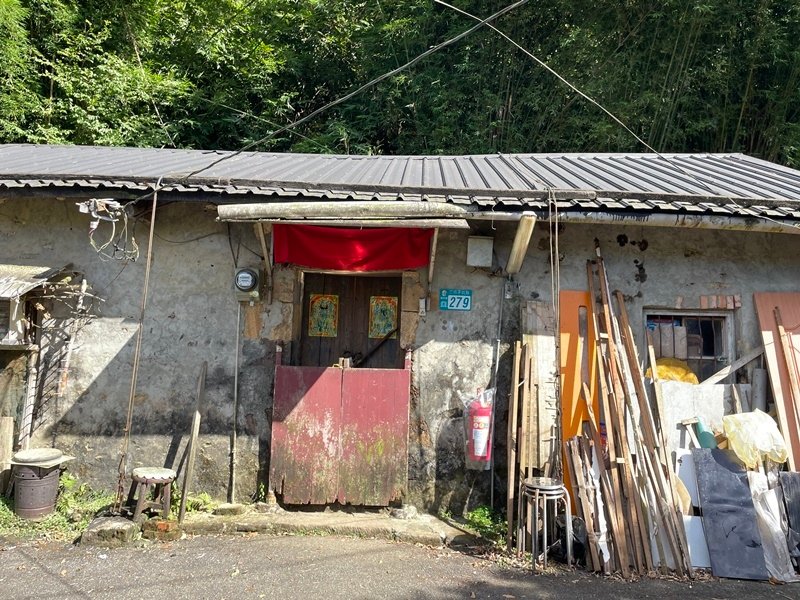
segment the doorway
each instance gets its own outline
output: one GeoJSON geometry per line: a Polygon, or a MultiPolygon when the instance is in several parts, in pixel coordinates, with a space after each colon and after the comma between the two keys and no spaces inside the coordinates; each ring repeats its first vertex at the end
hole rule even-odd
{"type": "Polygon", "coordinates": [[[403,368],[404,357],[399,340],[401,305],[402,278],[398,276],[336,275],[317,273],[306,273],[304,283],[303,313],[299,365],[328,367],[337,364],[340,358],[349,358],[352,365],[363,368],[382,369],[403,368]]]}
{"type": "Polygon", "coordinates": [[[339,275],[306,273],[303,294],[303,312],[298,366],[276,364],[272,433],[271,487],[288,504],[328,504],[336,502],[367,506],[385,506],[403,497],[407,482],[408,452],[408,431],[411,364],[400,345],[399,325],[401,312],[402,280],[400,276],[339,275]]]}

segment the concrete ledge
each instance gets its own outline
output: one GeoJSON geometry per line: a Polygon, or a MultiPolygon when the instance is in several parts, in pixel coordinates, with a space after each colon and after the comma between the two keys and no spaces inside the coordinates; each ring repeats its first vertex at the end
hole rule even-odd
{"type": "Polygon", "coordinates": [[[310,535],[335,535],[395,540],[432,546],[447,545],[480,545],[486,541],[468,532],[452,526],[430,515],[421,515],[412,519],[395,519],[384,513],[306,512],[294,512],[282,511],[263,513],[248,510],[244,515],[213,515],[205,513],[188,513],[183,524],[183,532],[192,535],[254,533],[276,534],[291,533],[310,535]]]}

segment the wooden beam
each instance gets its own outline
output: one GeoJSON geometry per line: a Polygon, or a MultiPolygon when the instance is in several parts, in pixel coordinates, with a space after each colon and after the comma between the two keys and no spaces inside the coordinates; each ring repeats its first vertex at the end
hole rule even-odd
{"type": "Polygon", "coordinates": [[[520,376],[520,365],[522,357],[522,347],[520,342],[516,340],[514,348],[513,367],[510,400],[507,421],[507,499],[506,513],[507,517],[507,552],[513,552],[513,542],[514,522],[520,517],[516,513],[516,489],[518,485],[516,472],[518,431],[517,425],[519,398],[520,376]]]}
{"type": "Polygon", "coordinates": [[[465,219],[477,211],[471,207],[442,202],[357,201],[344,201],[332,202],[321,201],[317,202],[296,202],[219,205],[217,209],[219,221],[282,219],[372,219],[423,218],[465,219]]]}
{"type": "Polygon", "coordinates": [[[204,361],[201,368],[201,372],[198,381],[198,385],[195,409],[193,416],[191,435],[188,444],[188,454],[186,468],[183,480],[178,519],[179,523],[183,522],[185,514],[188,490],[192,482],[194,466],[196,455],[201,417],[200,411],[205,391],[205,387],[207,370],[207,362],[204,361]]]}
{"type": "Polygon", "coordinates": [[[522,216],[518,224],[516,232],[506,269],[507,274],[515,274],[519,272],[522,266],[529,244],[536,220],[536,216],[522,216]]]}
{"type": "MultiPolygon", "coordinates": [[[[18,442],[20,450],[28,450],[33,433],[33,416],[36,400],[38,384],[38,373],[39,351],[37,349],[27,353],[27,363],[25,385],[25,393],[23,405],[22,417],[18,434],[18,442]]],[[[66,373],[62,372],[62,381],[66,377],[66,373]]],[[[61,381],[59,381],[59,388],[61,388],[61,381]]],[[[70,337],[70,344],[72,340],[70,337]]]]}
{"type": "Polygon", "coordinates": [[[701,382],[700,385],[707,385],[719,383],[731,374],[746,365],[760,356],[764,353],[764,346],[759,347],[750,351],[743,356],[701,382]]]}
{"type": "MultiPolygon", "coordinates": [[[[617,459],[617,443],[615,436],[614,410],[612,411],[612,393],[607,389],[603,343],[608,344],[608,332],[603,336],[600,327],[601,311],[597,304],[597,297],[594,283],[595,275],[595,267],[600,265],[595,261],[591,261],[587,263],[588,284],[592,314],[593,329],[596,333],[595,350],[597,361],[597,375],[601,413],[606,426],[606,446],[609,459],[610,489],[606,490],[607,505],[618,566],[625,578],[629,578],[631,574],[630,565],[632,561],[629,551],[635,552],[633,548],[629,548],[626,527],[633,527],[633,521],[623,504],[623,485],[620,464],[617,459]]],[[[584,397],[591,424],[593,419],[590,394],[584,389],[584,397]]],[[[601,454],[603,446],[596,446],[596,453],[601,454]]],[[[594,423],[593,437],[595,431],[599,431],[599,427],[594,423]]]]}
{"type": "MultiPolygon", "coordinates": [[[[273,219],[260,219],[252,221],[268,224],[304,225],[335,227],[380,228],[439,228],[463,230],[469,230],[470,226],[466,219],[458,218],[405,218],[400,217],[396,218],[350,218],[346,219],[334,218],[273,219]]],[[[237,220],[237,222],[250,222],[247,220],[237,220]]]]}
{"type": "MultiPolygon", "coordinates": [[[[430,304],[432,300],[432,284],[434,273],[436,253],[438,242],[439,229],[436,227],[430,244],[430,257],[428,269],[427,286],[427,295],[428,303],[430,304]]],[[[426,308],[430,309],[430,305],[426,308]]]]}
{"type": "Polygon", "coordinates": [[[266,298],[267,304],[272,304],[272,270],[271,257],[266,242],[264,229],[265,225],[262,223],[255,223],[254,226],[261,248],[265,266],[266,280],[266,298]]]}

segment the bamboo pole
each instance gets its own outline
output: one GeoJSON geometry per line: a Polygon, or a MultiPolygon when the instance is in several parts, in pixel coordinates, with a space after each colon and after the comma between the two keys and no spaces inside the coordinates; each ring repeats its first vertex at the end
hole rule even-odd
{"type": "Polygon", "coordinates": [[[520,366],[522,347],[521,342],[515,341],[515,348],[510,400],[508,413],[507,458],[508,471],[507,476],[507,504],[506,508],[507,522],[507,550],[511,552],[513,544],[514,521],[519,518],[515,510],[515,499],[517,484],[517,447],[518,435],[517,424],[520,380],[520,366]]]}
{"type": "MultiPolygon", "coordinates": [[[[599,321],[594,282],[594,263],[590,261],[587,265],[588,283],[592,313],[593,326],[596,333],[595,351],[597,358],[597,373],[602,414],[606,425],[606,447],[608,451],[612,493],[607,494],[612,532],[614,539],[614,546],[618,554],[618,565],[624,577],[630,577],[630,555],[625,531],[621,524],[627,520],[622,515],[623,494],[617,454],[617,445],[613,429],[610,397],[606,387],[605,369],[601,344],[603,339],[607,339],[607,334],[602,334],[599,327],[599,321]]],[[[586,395],[585,399],[590,417],[590,423],[593,418],[590,395],[586,395]]]]}
{"type": "Polygon", "coordinates": [[[194,415],[193,415],[191,433],[188,444],[188,454],[186,468],[184,475],[178,519],[180,524],[183,522],[185,514],[188,490],[192,482],[201,417],[200,411],[205,390],[205,385],[207,369],[207,362],[204,361],[201,368],[201,372],[199,376],[194,415]]]}

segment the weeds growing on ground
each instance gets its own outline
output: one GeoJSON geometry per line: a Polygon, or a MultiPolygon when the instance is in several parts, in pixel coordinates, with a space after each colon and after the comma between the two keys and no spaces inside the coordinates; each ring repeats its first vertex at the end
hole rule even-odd
{"type": "Polygon", "coordinates": [[[503,517],[488,506],[480,506],[466,514],[467,525],[481,535],[482,537],[495,543],[504,543],[507,528],[507,524],[503,517]]]}
{"type": "MultiPolygon", "coordinates": [[[[185,509],[187,513],[196,512],[213,512],[217,504],[207,492],[201,492],[196,494],[187,494],[185,509]]],[[[181,500],[181,492],[177,480],[172,483],[171,494],[171,513],[174,518],[178,516],[181,500]]]]}
{"type": "Polygon", "coordinates": [[[13,509],[13,500],[0,496],[0,536],[28,539],[39,538],[68,541],[77,538],[86,528],[93,517],[113,503],[114,497],[111,493],[92,490],[87,484],[79,482],[75,476],[63,473],[59,482],[59,491],[54,512],[37,520],[24,519],[17,516],[13,509]]]}

